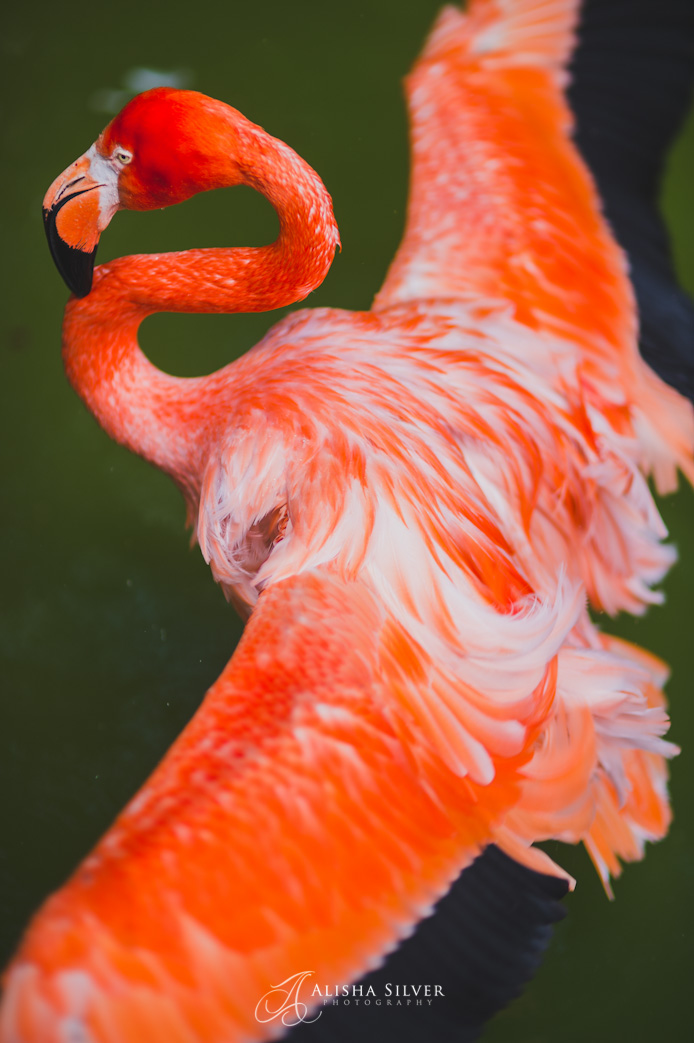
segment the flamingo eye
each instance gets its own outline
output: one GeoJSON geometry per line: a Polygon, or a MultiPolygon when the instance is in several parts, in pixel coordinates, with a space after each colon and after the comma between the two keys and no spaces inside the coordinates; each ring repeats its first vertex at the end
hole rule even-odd
{"type": "Polygon", "coordinates": [[[133,157],[130,152],[122,148],[116,148],[114,151],[113,156],[119,164],[124,166],[130,163],[133,157]]]}

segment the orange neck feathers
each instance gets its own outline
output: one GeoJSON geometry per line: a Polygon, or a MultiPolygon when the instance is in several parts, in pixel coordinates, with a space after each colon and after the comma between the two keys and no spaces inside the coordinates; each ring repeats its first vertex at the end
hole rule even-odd
{"type": "MultiPolygon", "coordinates": [[[[250,185],[268,198],[279,216],[280,234],[273,244],[257,248],[218,248],[120,258],[96,268],[91,292],[82,299],[72,298],[67,305],[63,331],[63,356],[69,380],[110,436],[167,472],[190,494],[198,483],[201,452],[221,418],[231,376],[227,369],[203,378],[183,379],[162,373],[147,360],[138,346],[137,331],[144,317],[160,311],[222,313],[272,310],[302,300],[323,281],[340,241],[329,196],[319,177],[296,153],[231,108],[197,93],[161,90],[140,96],[106,129],[94,147],[100,160],[125,144],[133,153],[132,165],[119,178],[120,206],[141,210],[184,199],[199,191],[239,184],[250,185]],[[186,119],[177,114],[176,131],[182,144],[173,155],[169,143],[167,171],[153,170],[141,138],[145,116],[158,116],[156,101],[169,108],[172,94],[186,119]],[[153,112],[141,112],[143,97],[153,112]]],[[[145,138],[159,156],[153,131],[145,138]]]]}

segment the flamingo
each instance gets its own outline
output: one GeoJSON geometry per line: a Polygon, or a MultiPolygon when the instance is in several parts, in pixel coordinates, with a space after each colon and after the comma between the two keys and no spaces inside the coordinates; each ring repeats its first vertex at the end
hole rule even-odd
{"type": "Polygon", "coordinates": [[[318,176],[291,150],[224,104],[192,92],[158,89],[135,98],[49,190],[44,207],[51,250],[73,294],[65,312],[64,357],[69,380],[110,435],[166,472],[182,489],[202,552],[229,598],[248,619],[242,642],[198,713],[157,770],[73,877],[38,913],[6,975],[1,1040],[234,1040],[270,1038],[283,1027],[257,1007],[280,984],[311,968],[319,984],[354,981],[399,942],[481,851],[492,851],[566,887],[566,874],[533,844],[549,837],[585,844],[605,884],[668,825],[663,667],[654,657],[597,629],[586,610],[643,612],[673,558],[644,477],[651,474],[661,492],[673,487],[677,469],[694,478],[692,405],[649,369],[638,354],[635,307],[622,255],[601,215],[594,186],[568,134],[571,119],[562,92],[579,6],[576,0],[474,0],[466,14],[445,8],[408,83],[413,123],[413,188],[404,241],[370,312],[302,311],[283,321],[247,356],[209,377],[181,380],[156,371],[137,347],[137,327],[152,311],[260,311],[304,299],[323,279],[339,242],[329,197],[318,176]],[[270,198],[280,217],[280,237],[271,247],[123,258],[91,271],[97,240],[119,208],[146,209],[179,203],[197,191],[248,183],[270,198]]]}

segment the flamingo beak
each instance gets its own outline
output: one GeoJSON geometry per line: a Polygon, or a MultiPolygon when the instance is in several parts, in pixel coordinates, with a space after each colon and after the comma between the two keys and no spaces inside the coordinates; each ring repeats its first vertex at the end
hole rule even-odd
{"type": "Polygon", "coordinates": [[[100,212],[100,191],[103,186],[92,174],[92,157],[87,152],[64,171],[50,186],[43,203],[43,218],[51,255],[61,275],[71,292],[78,297],[85,297],[91,290],[95,255],[102,224],[100,212]]]}

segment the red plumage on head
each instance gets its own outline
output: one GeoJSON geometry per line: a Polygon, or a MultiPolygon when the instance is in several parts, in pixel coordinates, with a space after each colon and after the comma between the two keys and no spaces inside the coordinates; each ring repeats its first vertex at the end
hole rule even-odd
{"type": "Polygon", "coordinates": [[[129,209],[144,210],[162,207],[184,201],[196,193],[236,183],[242,179],[234,174],[238,167],[233,158],[238,148],[237,122],[247,122],[237,111],[198,92],[162,87],[148,91],[133,98],[105,129],[97,141],[97,149],[106,157],[121,147],[132,153],[132,162],[120,173],[119,188],[122,205],[129,209]],[[220,156],[225,152],[229,161],[220,168],[220,156]]]}

